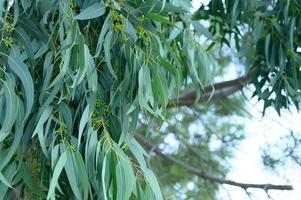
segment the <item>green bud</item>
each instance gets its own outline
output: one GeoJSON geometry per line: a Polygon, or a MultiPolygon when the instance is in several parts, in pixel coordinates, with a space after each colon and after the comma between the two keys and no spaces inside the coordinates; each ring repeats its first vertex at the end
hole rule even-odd
{"type": "Polygon", "coordinates": [[[11,37],[7,37],[3,39],[4,44],[7,48],[11,48],[13,44],[13,41],[11,37]]]}
{"type": "Polygon", "coordinates": [[[15,28],[14,28],[13,24],[9,23],[5,23],[3,29],[4,27],[4,30],[8,33],[9,33],[13,32],[15,28]]]}

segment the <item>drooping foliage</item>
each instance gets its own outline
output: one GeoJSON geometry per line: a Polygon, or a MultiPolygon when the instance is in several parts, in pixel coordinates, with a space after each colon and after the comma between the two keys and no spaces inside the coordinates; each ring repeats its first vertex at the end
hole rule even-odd
{"type": "Polygon", "coordinates": [[[237,42],[237,47],[247,55],[254,52],[254,59],[251,65],[255,70],[253,82],[256,88],[256,95],[278,110],[292,100],[298,107],[299,99],[299,54],[296,49],[300,41],[299,29],[301,16],[295,15],[301,8],[297,1],[290,1],[288,6],[280,1],[221,1],[213,0],[207,8],[202,7],[193,15],[189,14],[190,1],[174,0],[76,0],[72,1],[62,0],[0,0],[1,28],[0,54],[1,58],[0,133],[0,199],[10,199],[17,189],[21,197],[49,199],[164,199],[157,179],[146,163],[147,154],[134,138],[140,115],[149,122],[154,118],[165,119],[167,106],[171,98],[176,98],[188,87],[197,90],[196,102],[201,98],[203,86],[211,84],[216,66],[214,55],[210,50],[212,46],[226,43],[233,32],[237,42]],[[198,19],[205,19],[211,23],[208,31],[198,19]],[[268,99],[272,92],[277,93],[274,100],[268,99]],[[204,44],[200,43],[202,38],[207,39],[204,44]],[[270,82],[267,90],[261,91],[270,82]]]}
{"type": "Polygon", "coordinates": [[[193,19],[198,20],[206,20],[210,21],[210,25],[209,30],[218,38],[220,43],[230,46],[231,38],[235,40],[235,45],[241,57],[246,58],[246,64],[249,69],[254,68],[255,70],[252,82],[256,89],[253,95],[264,101],[264,110],[268,107],[272,106],[280,113],[280,108],[287,108],[291,102],[299,109],[300,103],[300,89],[301,85],[300,80],[300,66],[301,62],[300,51],[301,53],[300,44],[301,37],[300,33],[301,21],[300,15],[301,9],[301,2],[297,0],[288,1],[276,0],[277,1],[269,0],[258,1],[248,0],[244,1],[236,0],[229,0],[224,2],[219,0],[212,0],[207,7],[203,6],[194,14],[193,19]]]}

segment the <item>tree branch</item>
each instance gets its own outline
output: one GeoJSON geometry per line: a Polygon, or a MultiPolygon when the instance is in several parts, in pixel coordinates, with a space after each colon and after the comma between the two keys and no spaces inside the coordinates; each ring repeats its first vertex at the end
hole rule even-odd
{"type": "MultiPolygon", "coordinates": [[[[206,101],[210,99],[213,100],[222,99],[227,97],[241,90],[248,83],[255,72],[255,70],[251,70],[247,75],[231,80],[213,84],[214,85],[206,86],[204,89],[202,96],[200,100],[206,101]]],[[[197,94],[196,90],[191,90],[193,91],[188,92],[182,96],[177,99],[173,99],[168,105],[167,107],[174,107],[187,106],[191,106],[195,104],[197,100],[197,94]]]]}
{"type": "Polygon", "coordinates": [[[293,190],[293,187],[290,185],[283,185],[263,184],[259,184],[243,183],[230,180],[218,177],[215,176],[203,171],[196,168],[182,161],[176,159],[169,155],[165,154],[155,145],[145,140],[141,135],[137,134],[136,133],[135,137],[140,144],[151,150],[163,159],[175,164],[181,167],[189,172],[209,181],[239,187],[245,190],[249,188],[253,188],[262,189],[266,191],[271,190],[293,190]]]}

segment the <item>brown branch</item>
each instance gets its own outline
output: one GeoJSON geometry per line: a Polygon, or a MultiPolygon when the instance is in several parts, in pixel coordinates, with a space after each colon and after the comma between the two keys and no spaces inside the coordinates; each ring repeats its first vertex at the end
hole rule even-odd
{"type": "MultiPolygon", "coordinates": [[[[255,70],[251,70],[247,75],[231,80],[213,84],[214,85],[207,86],[204,88],[202,96],[200,100],[206,101],[210,99],[213,100],[222,99],[227,97],[239,91],[249,82],[251,77],[255,74],[255,70]]],[[[168,107],[193,106],[196,103],[197,99],[197,94],[196,90],[191,90],[193,91],[188,92],[182,96],[177,99],[173,99],[168,105],[168,107]]]]}
{"type": "Polygon", "coordinates": [[[266,191],[271,190],[293,190],[293,187],[290,185],[284,185],[264,184],[259,184],[243,183],[230,180],[218,177],[215,176],[196,168],[182,161],[176,159],[169,155],[165,154],[155,145],[145,140],[141,135],[137,134],[136,133],[135,137],[140,144],[151,150],[159,156],[165,160],[175,164],[181,167],[189,172],[209,181],[239,187],[245,190],[249,188],[253,188],[262,189],[266,191]]]}

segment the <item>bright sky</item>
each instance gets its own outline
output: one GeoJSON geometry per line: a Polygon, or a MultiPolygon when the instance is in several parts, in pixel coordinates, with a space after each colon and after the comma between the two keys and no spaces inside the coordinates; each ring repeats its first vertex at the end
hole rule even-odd
{"type": "MultiPolygon", "coordinates": [[[[280,118],[275,111],[271,110],[268,111],[262,120],[261,113],[257,110],[262,110],[262,105],[260,102],[256,104],[256,100],[254,98],[249,106],[249,110],[255,118],[246,121],[245,131],[247,137],[240,145],[239,149],[236,154],[231,163],[233,167],[231,171],[228,175],[228,178],[237,181],[255,183],[287,184],[293,185],[295,191],[270,191],[269,193],[273,200],[301,200],[301,174],[300,167],[288,166],[280,174],[276,174],[264,169],[261,160],[261,154],[260,152],[261,148],[265,146],[267,141],[276,141],[290,130],[294,131],[294,133],[301,134],[301,128],[300,124],[301,118],[301,114],[294,111],[292,113],[286,112],[280,118]]],[[[233,200],[250,200],[246,194],[242,189],[229,186],[224,187],[227,189],[233,200]]],[[[268,199],[264,191],[256,189],[249,190],[254,195],[253,199],[260,200],[264,200],[268,199]]],[[[221,188],[221,199],[228,199],[226,194],[221,188]]]]}
{"type": "MultiPolygon", "coordinates": [[[[270,191],[269,193],[273,200],[301,200],[301,169],[291,166],[286,167],[284,171],[277,175],[263,168],[260,151],[267,141],[275,141],[292,129],[296,134],[301,134],[301,128],[300,124],[301,120],[301,114],[293,110],[292,113],[284,112],[280,118],[274,110],[268,110],[264,118],[262,119],[261,111],[263,106],[261,102],[256,103],[256,99],[251,99],[248,110],[254,117],[251,119],[246,120],[245,125],[246,138],[239,147],[239,149],[231,162],[233,167],[231,171],[228,175],[228,178],[237,181],[252,183],[290,184],[294,186],[294,191],[270,191]]],[[[249,200],[249,198],[246,194],[245,191],[239,188],[230,186],[226,186],[220,189],[220,200],[229,199],[229,194],[232,200],[249,200]],[[225,188],[228,192],[228,195],[225,190],[225,188]]],[[[268,198],[266,194],[263,190],[253,189],[248,191],[252,193],[252,199],[257,200],[267,200],[268,198]]],[[[197,10],[201,3],[207,5],[211,0],[193,0],[193,10],[197,10]]],[[[235,78],[236,75],[233,63],[230,66],[229,76],[235,78]]]]}

